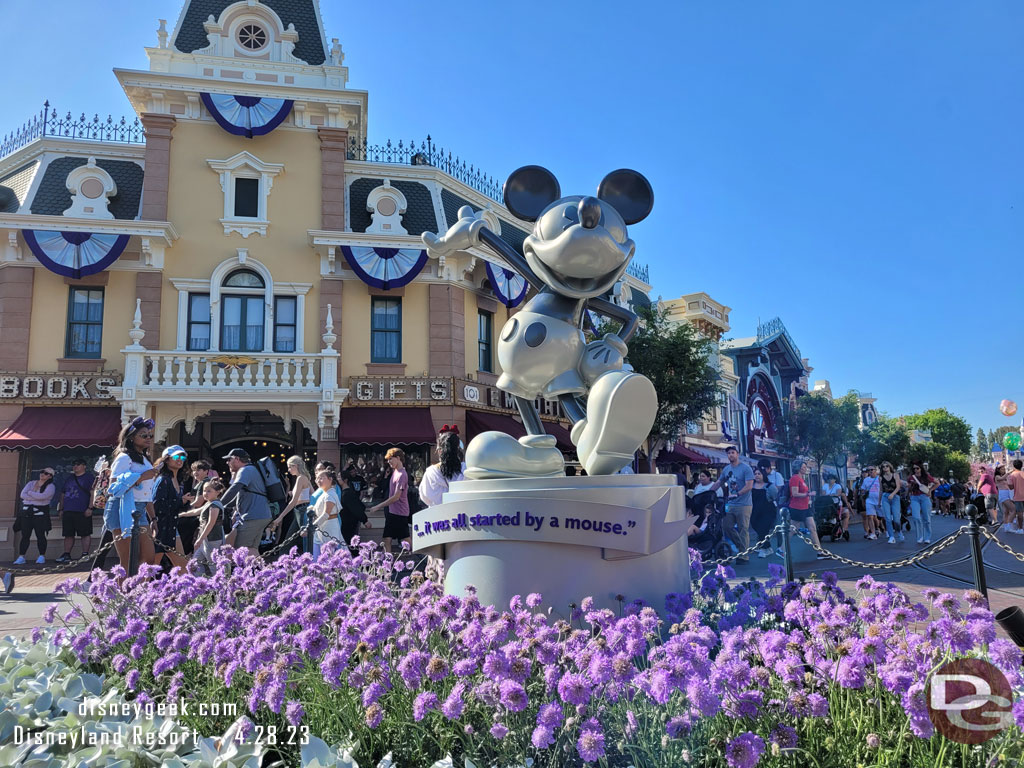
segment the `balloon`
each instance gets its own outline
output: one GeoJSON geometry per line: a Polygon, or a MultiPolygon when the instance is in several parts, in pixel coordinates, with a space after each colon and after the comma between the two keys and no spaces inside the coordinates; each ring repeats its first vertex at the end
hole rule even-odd
{"type": "Polygon", "coordinates": [[[1007,399],[1003,399],[1000,404],[1000,410],[1003,415],[1007,417],[1011,417],[1017,413],[1017,405],[1014,401],[1007,399]]]}
{"type": "Polygon", "coordinates": [[[1003,441],[1004,448],[1009,451],[1015,451],[1019,449],[1021,445],[1021,438],[1019,434],[1011,432],[1005,435],[1003,441]]]}

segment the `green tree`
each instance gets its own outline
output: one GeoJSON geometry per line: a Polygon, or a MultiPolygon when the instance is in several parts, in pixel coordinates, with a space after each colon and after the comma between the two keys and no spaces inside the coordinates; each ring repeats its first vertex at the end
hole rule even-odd
{"type": "Polygon", "coordinates": [[[910,446],[910,438],[908,430],[895,419],[880,416],[877,420],[855,438],[851,447],[857,455],[857,461],[862,466],[877,465],[887,460],[895,467],[903,463],[907,451],[910,446]]]}
{"type": "Polygon", "coordinates": [[[659,401],[656,421],[648,439],[648,456],[652,457],[667,441],[675,439],[684,432],[688,424],[706,418],[706,414],[719,404],[721,393],[717,358],[714,343],[690,324],[670,322],[666,311],[654,308],[641,308],[639,312],[641,323],[636,333],[629,342],[628,360],[635,370],[651,380],[657,392],[659,401]]]}
{"type": "Polygon", "coordinates": [[[966,454],[971,451],[970,425],[962,418],[951,413],[946,408],[934,408],[919,414],[904,416],[908,428],[912,430],[930,430],[933,441],[945,445],[952,450],[966,454]]]}
{"type": "MultiPolygon", "coordinates": [[[[1002,446],[1006,435],[1012,432],[1016,433],[1019,432],[1019,427],[1013,426],[1001,426],[994,432],[994,441],[997,442],[1002,446]]],[[[990,452],[991,448],[991,444],[990,444],[986,453],[990,452]]]]}
{"type": "Polygon", "coordinates": [[[976,434],[975,453],[979,458],[984,456],[989,450],[991,444],[986,444],[985,431],[980,427],[979,427],[976,434]]]}
{"type": "Polygon", "coordinates": [[[929,465],[927,471],[934,477],[948,478],[951,473],[959,480],[967,480],[970,474],[970,461],[968,456],[962,452],[950,450],[945,444],[933,442],[931,443],[918,443],[910,445],[906,453],[904,464],[908,467],[914,462],[925,462],[929,465]]]}
{"type": "Polygon", "coordinates": [[[812,393],[799,398],[793,408],[789,409],[783,422],[782,441],[789,452],[811,457],[817,465],[819,476],[826,461],[832,459],[839,467],[846,464],[846,452],[858,444],[859,407],[856,394],[850,393],[836,401],[821,393],[812,393]]]}

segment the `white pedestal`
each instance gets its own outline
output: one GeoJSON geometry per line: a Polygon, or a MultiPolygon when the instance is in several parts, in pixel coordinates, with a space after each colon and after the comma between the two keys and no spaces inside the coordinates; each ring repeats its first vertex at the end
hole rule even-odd
{"type": "Polygon", "coordinates": [[[667,593],[690,591],[684,491],[671,475],[616,475],[604,476],[479,480],[453,483],[442,504],[417,513],[413,519],[412,550],[445,559],[445,589],[448,594],[463,595],[466,585],[475,585],[481,603],[506,608],[512,596],[539,592],[554,613],[567,617],[570,603],[578,604],[583,597],[592,596],[597,606],[619,609],[618,594],[630,601],[641,597],[661,612],[667,593]]]}

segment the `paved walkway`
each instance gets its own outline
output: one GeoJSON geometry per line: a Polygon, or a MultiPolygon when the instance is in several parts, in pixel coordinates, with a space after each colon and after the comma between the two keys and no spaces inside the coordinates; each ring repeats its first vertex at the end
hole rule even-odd
{"type": "MultiPolygon", "coordinates": [[[[795,577],[810,577],[830,570],[836,573],[845,589],[852,593],[856,582],[866,571],[879,580],[893,582],[918,600],[923,588],[933,587],[959,595],[965,590],[973,587],[973,573],[968,536],[962,535],[952,545],[920,564],[893,569],[868,569],[817,559],[810,547],[798,538],[792,538],[795,577]]],[[[43,565],[18,568],[15,590],[9,595],[0,594],[0,635],[24,635],[42,622],[41,616],[46,607],[57,598],[52,591],[57,584],[72,575],[86,576],[85,566],[60,574],[42,574],[43,565]]],[[[1024,564],[983,538],[983,551],[990,603],[995,612],[1011,605],[1024,605],[1024,564]]],[[[863,528],[856,518],[851,524],[851,540],[847,542],[823,543],[826,549],[851,559],[869,563],[883,563],[904,559],[920,549],[911,539],[901,544],[889,545],[883,540],[869,541],[863,539],[863,528]]],[[[778,556],[762,559],[755,557],[747,563],[735,566],[738,580],[768,577],[768,563],[783,564],[778,556]]],[[[950,517],[932,516],[933,543],[953,532],[965,522],[950,517]]],[[[1024,556],[1024,536],[1000,532],[998,539],[1024,556]]]]}

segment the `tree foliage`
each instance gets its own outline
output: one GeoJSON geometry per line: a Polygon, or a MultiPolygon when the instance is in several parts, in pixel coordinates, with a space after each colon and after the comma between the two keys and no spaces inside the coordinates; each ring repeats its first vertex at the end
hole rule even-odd
{"type": "Polygon", "coordinates": [[[946,478],[951,474],[956,478],[962,481],[968,480],[970,473],[970,460],[967,454],[957,451],[950,450],[948,446],[941,443],[933,442],[911,444],[906,453],[904,464],[908,467],[914,462],[928,462],[928,471],[932,476],[946,478]]]}
{"type": "Polygon", "coordinates": [[[909,431],[895,419],[880,416],[875,422],[857,436],[851,448],[857,455],[858,461],[862,466],[875,465],[888,461],[895,467],[903,463],[910,444],[909,431]]]}
{"type": "Polygon", "coordinates": [[[820,472],[827,460],[832,459],[838,465],[846,465],[846,451],[855,445],[858,438],[859,406],[856,394],[851,393],[835,401],[823,393],[812,393],[799,398],[793,408],[789,409],[783,422],[783,443],[790,453],[806,455],[814,459],[820,472]]]}
{"type": "Polygon", "coordinates": [[[980,427],[979,427],[976,434],[975,451],[975,455],[981,458],[989,451],[991,444],[986,442],[986,436],[984,430],[980,427]]]}
{"type": "Polygon", "coordinates": [[[904,417],[907,427],[912,430],[930,430],[933,442],[940,443],[955,451],[965,454],[969,454],[972,446],[970,426],[964,419],[951,413],[945,408],[933,408],[918,414],[914,414],[904,417]]]}
{"type": "Polygon", "coordinates": [[[685,431],[687,424],[706,418],[706,414],[718,404],[720,396],[719,372],[713,342],[688,323],[674,323],[669,320],[666,311],[654,308],[641,308],[638,313],[642,322],[629,343],[628,361],[634,369],[651,380],[657,392],[659,402],[656,421],[650,435],[651,449],[659,442],[673,440],[685,431]]]}

